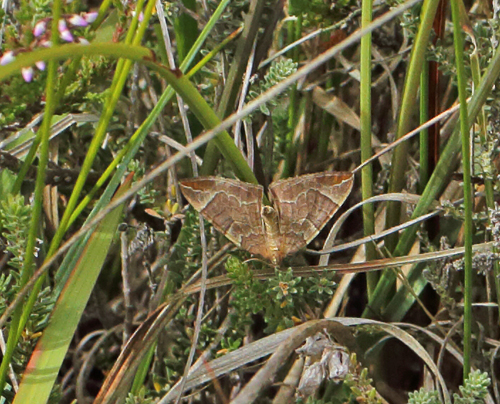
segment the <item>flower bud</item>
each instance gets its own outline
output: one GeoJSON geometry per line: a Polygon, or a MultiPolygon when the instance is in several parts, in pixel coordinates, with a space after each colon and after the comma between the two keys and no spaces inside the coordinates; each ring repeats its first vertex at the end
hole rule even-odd
{"type": "Polygon", "coordinates": [[[98,14],[98,12],[89,12],[84,14],[83,17],[89,24],[94,22],[97,18],[98,14]]]}
{"type": "Polygon", "coordinates": [[[77,14],[73,14],[68,20],[69,23],[74,26],[82,27],[86,27],[88,24],[88,22],[81,16],[77,14]]]}
{"type": "Polygon", "coordinates": [[[58,23],[58,28],[60,35],[60,36],[64,41],[69,42],[73,42],[74,39],[73,36],[67,27],[66,22],[64,19],[60,19],[58,23]]]}
{"type": "Polygon", "coordinates": [[[36,37],[38,37],[42,35],[46,32],[47,25],[47,21],[48,20],[44,19],[35,24],[35,26],[33,30],[33,35],[36,37]]]}
{"type": "Polygon", "coordinates": [[[28,83],[32,81],[34,73],[34,71],[32,67],[31,66],[29,67],[25,67],[21,69],[22,76],[25,81],[26,82],[28,83]]]}

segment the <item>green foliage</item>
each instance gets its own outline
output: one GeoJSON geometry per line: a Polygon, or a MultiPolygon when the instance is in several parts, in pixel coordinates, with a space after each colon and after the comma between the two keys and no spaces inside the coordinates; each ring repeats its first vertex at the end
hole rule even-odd
{"type": "MultiPolygon", "coordinates": [[[[197,213],[191,209],[186,211],[182,228],[174,250],[170,258],[168,263],[171,274],[171,279],[172,283],[169,287],[169,291],[174,291],[181,287],[184,280],[188,278],[199,268],[199,263],[201,259],[202,250],[199,237],[199,217],[197,213]]],[[[210,227],[206,225],[207,235],[210,227]]]]}
{"type": "Polygon", "coordinates": [[[357,402],[363,402],[367,404],[379,404],[383,402],[377,396],[377,391],[372,385],[373,380],[368,377],[368,369],[363,367],[357,376],[350,373],[347,374],[344,383],[349,387],[357,402]]]}
{"type": "MultiPolygon", "coordinates": [[[[451,285],[451,280],[455,270],[454,266],[454,262],[450,262],[447,260],[439,260],[428,263],[423,271],[423,275],[440,297],[442,302],[448,309],[450,313],[454,313],[454,309],[456,302],[452,295],[453,291],[451,285]]],[[[436,249],[430,242],[427,233],[422,233],[421,238],[429,251],[435,251],[436,249]]],[[[450,248],[449,242],[447,237],[442,237],[440,244],[441,244],[440,249],[445,250],[450,248]]]]}
{"type": "Polygon", "coordinates": [[[235,351],[236,350],[240,347],[242,343],[242,339],[240,338],[233,339],[233,338],[229,336],[230,337],[226,337],[221,340],[221,348],[227,352],[235,351]]]}
{"type": "Polygon", "coordinates": [[[147,390],[143,385],[139,391],[139,393],[134,396],[130,392],[125,401],[125,404],[150,404],[154,402],[156,398],[150,397],[148,395],[147,390]]]}
{"type": "Polygon", "coordinates": [[[440,404],[439,396],[437,391],[429,391],[422,387],[419,391],[409,393],[409,397],[408,404],[440,404]]]}
{"type": "MultiPolygon", "coordinates": [[[[475,370],[470,373],[463,386],[459,386],[460,394],[455,393],[453,396],[454,400],[454,404],[484,404],[484,400],[488,393],[488,388],[491,384],[491,380],[486,372],[482,373],[480,370],[475,370]]],[[[428,391],[422,388],[420,390],[409,394],[408,404],[441,404],[437,391],[428,391]]]]}
{"type": "Polygon", "coordinates": [[[498,171],[495,162],[500,152],[500,141],[498,137],[498,112],[495,107],[490,110],[490,119],[488,123],[486,136],[486,140],[484,143],[478,133],[475,134],[473,151],[474,175],[486,179],[494,181],[497,179],[498,171]]]}
{"type": "Polygon", "coordinates": [[[5,310],[9,302],[8,297],[9,293],[8,293],[10,285],[12,281],[12,274],[8,274],[8,275],[2,273],[1,275],[0,273],[0,313],[4,313],[5,310]]]}
{"type": "MultiPolygon", "coordinates": [[[[267,116],[272,116],[272,137],[261,149],[263,155],[262,158],[266,167],[270,167],[268,175],[272,175],[277,170],[278,166],[283,159],[287,148],[288,118],[288,114],[286,106],[288,98],[288,90],[272,100],[264,104],[260,105],[260,111],[267,116]]],[[[263,79],[252,84],[248,92],[247,100],[249,101],[256,98],[263,93],[292,74],[297,70],[298,64],[291,59],[285,59],[283,60],[273,61],[267,73],[263,79]]]]}
{"type": "Polygon", "coordinates": [[[303,27],[327,27],[338,22],[341,19],[345,17],[347,13],[351,11],[351,7],[353,3],[352,0],[340,0],[336,2],[326,2],[322,0],[310,0],[306,1],[294,1],[295,9],[290,11],[290,14],[298,16],[301,15],[303,19],[303,27]]]}
{"type": "Polygon", "coordinates": [[[25,205],[24,198],[20,195],[8,194],[6,200],[0,202],[0,229],[6,242],[5,248],[12,255],[8,262],[10,267],[17,270],[13,273],[18,274],[22,267],[24,261],[24,257],[28,235],[32,209],[30,205],[25,205]]]}
{"type": "MultiPolygon", "coordinates": [[[[411,39],[415,38],[419,27],[420,21],[421,5],[417,5],[403,13],[400,24],[403,29],[405,30],[405,34],[411,39]]],[[[396,1],[395,4],[402,4],[402,1],[396,1]]]]}
{"type": "MultiPolygon", "coordinates": [[[[250,100],[258,97],[258,96],[296,72],[298,64],[291,59],[285,59],[280,61],[273,61],[269,70],[262,80],[252,85],[248,92],[248,99],[250,100]]],[[[281,95],[265,104],[260,105],[260,111],[266,115],[271,115],[271,110],[269,106],[275,107],[287,97],[287,92],[283,92],[281,95]]]]}
{"type": "MultiPolygon", "coordinates": [[[[52,2],[49,0],[33,0],[29,1],[21,1],[21,6],[15,14],[15,16],[18,22],[23,25],[28,24],[34,25],[37,21],[51,16],[51,11],[52,2]]],[[[29,25],[26,30],[28,32],[29,25]]]]}
{"type": "Polygon", "coordinates": [[[299,286],[302,277],[294,277],[292,270],[289,268],[285,271],[276,271],[276,277],[272,278],[267,281],[267,289],[273,299],[281,302],[279,306],[284,307],[291,306],[293,303],[293,296],[299,294],[303,294],[303,288],[299,286]]]}
{"type": "Polygon", "coordinates": [[[239,262],[234,256],[227,261],[226,268],[229,276],[233,281],[235,287],[232,304],[235,310],[234,321],[236,326],[250,325],[251,319],[247,314],[255,314],[262,312],[265,320],[268,325],[265,332],[270,332],[294,326],[291,317],[294,312],[294,298],[298,298],[302,289],[296,285],[301,281],[298,277],[294,279],[291,270],[285,272],[277,270],[274,278],[263,282],[254,279],[252,271],[249,269],[247,264],[239,262]],[[274,297],[269,300],[269,296],[274,297]]]}
{"type": "Polygon", "coordinates": [[[321,276],[314,276],[309,278],[308,281],[312,283],[311,287],[307,287],[307,293],[317,300],[319,302],[323,299],[328,297],[323,295],[334,295],[336,283],[333,279],[335,275],[332,271],[325,270],[321,276]]]}
{"type": "Polygon", "coordinates": [[[442,300],[443,304],[449,308],[453,308],[456,303],[454,299],[450,294],[449,286],[450,276],[450,270],[452,270],[452,264],[442,264],[441,266],[431,265],[424,269],[423,274],[424,278],[431,284],[433,288],[438,294],[442,300]]]}
{"type": "MultiPolygon", "coordinates": [[[[146,205],[152,205],[160,194],[159,190],[155,189],[154,183],[151,183],[146,186],[142,188],[137,194],[139,198],[139,203],[146,205]]],[[[146,174],[146,170],[143,163],[136,159],[134,159],[129,163],[128,170],[130,172],[134,172],[134,182],[140,180],[146,174]]]]}
{"type": "Polygon", "coordinates": [[[455,393],[454,396],[454,400],[455,404],[484,404],[484,399],[488,393],[488,388],[491,383],[491,380],[486,372],[483,373],[479,370],[475,370],[470,373],[468,377],[463,386],[459,388],[461,396],[455,393]]]}
{"type": "Polygon", "coordinates": [[[263,313],[267,325],[266,332],[271,332],[294,326],[292,318],[301,315],[300,308],[306,304],[314,307],[323,304],[325,296],[333,294],[335,284],[332,279],[333,274],[326,272],[320,276],[304,278],[295,276],[291,268],[284,270],[276,269],[275,276],[265,281],[258,281],[253,278],[253,272],[249,269],[247,264],[241,262],[236,257],[231,257],[226,264],[228,275],[233,281],[234,288],[232,304],[235,309],[234,319],[236,328],[250,324],[249,314],[263,313]]]}
{"type": "Polygon", "coordinates": [[[65,96],[70,104],[83,111],[95,110],[97,111],[101,110],[110,93],[107,80],[108,72],[113,65],[108,59],[101,57],[94,57],[92,58],[83,58],[80,63],[78,72],[66,89],[65,96]]]}
{"type": "Polygon", "coordinates": [[[473,22],[472,31],[474,38],[473,42],[471,36],[466,36],[465,40],[472,42],[472,46],[468,46],[465,50],[468,56],[475,51],[476,51],[479,57],[479,65],[482,72],[487,67],[490,62],[496,47],[500,38],[498,29],[500,28],[498,18],[493,18],[489,19],[478,19],[473,22]]]}
{"type": "MultiPolygon", "coordinates": [[[[5,310],[7,305],[11,303],[20,288],[19,281],[21,270],[24,262],[32,209],[30,205],[25,205],[24,196],[9,194],[0,204],[0,232],[3,237],[5,250],[9,253],[8,265],[10,269],[9,273],[0,275],[0,316],[5,310]]],[[[54,304],[54,300],[50,288],[45,288],[40,293],[24,329],[18,344],[14,351],[11,364],[16,374],[22,374],[41,332],[45,327],[54,304]]]]}
{"type": "Polygon", "coordinates": [[[42,96],[45,83],[45,73],[36,74],[34,81],[30,83],[26,83],[21,76],[15,76],[6,82],[2,82],[2,91],[0,95],[0,127],[22,120],[27,120],[33,113],[41,110],[42,106],[42,96]]]}
{"type": "Polygon", "coordinates": [[[266,303],[262,297],[265,291],[264,284],[253,279],[253,274],[246,263],[243,263],[232,255],[227,261],[225,267],[228,273],[228,277],[232,279],[235,289],[233,293],[233,306],[235,310],[233,321],[236,329],[241,329],[241,327],[250,324],[250,319],[247,314],[254,314],[263,310],[266,303]]]}
{"type": "Polygon", "coordinates": [[[303,13],[307,11],[310,5],[308,1],[304,0],[290,0],[289,3],[289,9],[290,15],[295,15],[303,13]]]}

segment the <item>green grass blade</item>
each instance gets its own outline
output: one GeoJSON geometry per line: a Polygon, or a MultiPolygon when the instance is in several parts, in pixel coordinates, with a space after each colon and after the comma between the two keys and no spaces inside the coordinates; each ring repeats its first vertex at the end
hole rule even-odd
{"type": "MultiPolygon", "coordinates": [[[[361,161],[363,162],[369,159],[373,155],[371,140],[372,135],[371,124],[371,93],[372,77],[371,73],[372,65],[372,55],[371,51],[372,43],[372,35],[370,33],[362,37],[361,42],[361,61],[360,72],[361,76],[360,87],[360,112],[361,134],[361,161]]],[[[365,200],[373,196],[373,175],[372,164],[369,164],[363,168],[361,173],[362,181],[362,198],[365,200]]],[[[363,206],[363,227],[365,237],[375,233],[375,216],[373,204],[367,204],[363,206]]],[[[370,24],[372,20],[373,6],[372,0],[363,0],[362,7],[362,26],[363,28],[370,24]]],[[[379,273],[370,273],[366,275],[367,283],[367,292],[369,298],[371,296],[379,279],[379,273]]],[[[374,243],[370,243],[365,246],[365,257],[367,261],[375,258],[376,254],[374,243]]]]}
{"type": "MultiPolygon", "coordinates": [[[[419,152],[419,192],[422,193],[428,181],[429,175],[429,132],[427,128],[420,133],[419,138],[420,143],[419,152]]],[[[429,96],[429,66],[427,61],[425,61],[422,70],[420,80],[420,123],[421,125],[428,121],[428,110],[429,104],[428,100],[429,96]]]]}
{"type": "Polygon", "coordinates": [[[472,218],[473,210],[473,193],[471,175],[470,138],[470,134],[467,110],[467,97],[466,90],[467,82],[464,63],[464,48],[462,28],[462,22],[460,14],[460,5],[458,1],[451,1],[452,16],[454,31],[454,44],[456,60],[457,78],[460,106],[460,126],[462,149],[463,186],[464,198],[464,246],[465,250],[464,259],[464,358],[463,371],[464,379],[468,378],[471,368],[470,358],[471,352],[472,301],[472,283],[473,279],[472,264],[473,222],[472,218]]]}

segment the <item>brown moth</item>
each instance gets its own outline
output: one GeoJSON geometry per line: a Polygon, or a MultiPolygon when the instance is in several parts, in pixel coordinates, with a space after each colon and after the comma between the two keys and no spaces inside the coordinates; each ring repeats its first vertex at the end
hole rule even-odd
{"type": "Polygon", "coordinates": [[[274,182],[269,187],[269,195],[273,206],[263,206],[263,186],[217,177],[203,177],[181,181],[181,191],[192,206],[210,222],[219,231],[240,248],[266,259],[277,265],[287,256],[305,247],[321,230],[344,202],[350,193],[353,185],[353,174],[349,172],[326,172],[306,175],[274,182]]]}

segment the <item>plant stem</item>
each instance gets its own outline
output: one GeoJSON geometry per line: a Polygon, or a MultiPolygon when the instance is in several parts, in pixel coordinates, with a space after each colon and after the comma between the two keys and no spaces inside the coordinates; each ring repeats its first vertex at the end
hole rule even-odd
{"type": "MultiPolygon", "coordinates": [[[[419,155],[420,153],[419,164],[419,193],[422,193],[429,179],[429,145],[428,141],[429,135],[428,129],[426,129],[421,132],[419,138],[420,142],[419,155]]],[[[428,89],[429,77],[429,69],[428,63],[424,62],[423,68],[421,73],[420,88],[420,124],[427,122],[429,118],[428,107],[429,87],[428,89]]]]}
{"type": "Polygon", "coordinates": [[[472,307],[472,251],[473,223],[472,219],[473,207],[473,193],[471,177],[470,140],[470,135],[467,112],[466,79],[464,61],[464,56],[462,28],[458,1],[451,1],[452,16],[454,31],[454,43],[456,60],[457,78],[460,106],[460,127],[462,143],[462,156],[464,203],[464,245],[465,249],[464,260],[464,348],[463,356],[464,358],[463,371],[464,380],[468,377],[470,370],[472,307]]]}
{"type": "MultiPolygon", "coordinates": [[[[360,113],[361,135],[361,162],[368,160],[372,156],[371,133],[371,57],[372,35],[369,33],[361,38],[361,55],[360,72],[361,76],[360,87],[360,113]]],[[[363,168],[361,173],[362,181],[362,196],[363,200],[367,199],[373,196],[373,177],[372,164],[368,164],[363,168]]],[[[365,204],[363,207],[363,224],[365,237],[375,233],[374,204],[365,204]]],[[[362,5],[362,29],[370,24],[372,20],[372,12],[373,4],[372,0],[363,0],[362,5]]],[[[379,279],[379,274],[375,272],[366,274],[368,298],[372,296],[374,290],[379,279]]],[[[365,257],[367,261],[374,259],[376,253],[374,243],[369,243],[365,245],[365,257]]]]}

